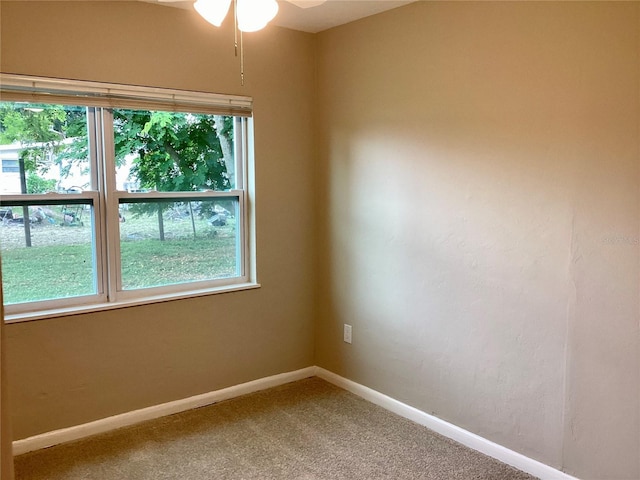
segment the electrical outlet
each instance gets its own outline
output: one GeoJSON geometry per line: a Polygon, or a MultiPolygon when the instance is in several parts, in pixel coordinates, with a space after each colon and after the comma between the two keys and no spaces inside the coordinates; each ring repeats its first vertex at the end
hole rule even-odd
{"type": "Polygon", "coordinates": [[[352,342],[352,326],[347,324],[344,324],[344,342],[351,344],[352,342]]]}

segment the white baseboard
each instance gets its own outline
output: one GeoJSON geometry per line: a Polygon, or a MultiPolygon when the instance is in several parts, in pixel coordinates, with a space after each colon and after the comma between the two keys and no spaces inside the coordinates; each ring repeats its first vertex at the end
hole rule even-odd
{"type": "Polygon", "coordinates": [[[369,388],[347,379],[322,368],[314,366],[291,372],[283,373],[215,391],[125,413],[76,426],[49,432],[13,442],[13,454],[18,455],[44,448],[80,439],[119,428],[205,406],[247,394],[281,385],[313,376],[317,376],[331,383],[401,416],[411,420],[457,442],[543,480],[579,480],[574,477],[488,440],[369,388]]]}
{"type": "Polygon", "coordinates": [[[133,411],[75,426],[41,434],[13,442],[13,454],[18,455],[59,444],[65,443],[108,431],[146,421],[213,404],[225,400],[310,377],[315,376],[316,367],[309,367],[296,371],[279,374],[215,391],[133,411]]]}
{"type": "Polygon", "coordinates": [[[543,480],[579,480],[558,470],[493,442],[424,412],[371,389],[319,367],[316,367],[315,375],[321,378],[383,408],[413,421],[457,442],[543,480]]]}

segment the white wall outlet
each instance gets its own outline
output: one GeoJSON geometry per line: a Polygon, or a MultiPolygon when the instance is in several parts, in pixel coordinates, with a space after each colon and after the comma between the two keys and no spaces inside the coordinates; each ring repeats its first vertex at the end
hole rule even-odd
{"type": "Polygon", "coordinates": [[[352,326],[347,324],[344,324],[344,342],[351,344],[352,342],[352,326]]]}

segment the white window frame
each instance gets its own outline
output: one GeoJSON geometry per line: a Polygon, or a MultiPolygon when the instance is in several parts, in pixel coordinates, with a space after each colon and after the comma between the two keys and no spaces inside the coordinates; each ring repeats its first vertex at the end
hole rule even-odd
{"type": "Polygon", "coordinates": [[[103,237],[103,230],[98,220],[102,215],[101,210],[100,193],[95,190],[86,190],[80,193],[71,193],[63,194],[57,193],[10,195],[2,195],[3,202],[19,206],[48,205],[90,204],[92,208],[93,244],[95,249],[94,268],[97,274],[96,281],[96,293],[94,294],[13,304],[4,306],[6,315],[21,314],[36,311],[45,311],[55,309],[63,309],[76,306],[81,306],[104,302],[108,301],[101,275],[102,267],[102,252],[105,251],[103,237]]]}
{"type": "Polygon", "coordinates": [[[2,196],[3,203],[22,205],[83,203],[92,205],[93,216],[94,266],[96,277],[96,294],[5,305],[6,322],[31,320],[170,300],[259,287],[255,273],[255,233],[252,209],[253,204],[250,168],[253,164],[251,98],[244,97],[141,87],[4,74],[0,73],[0,101],[20,101],[88,106],[88,120],[89,148],[92,167],[91,189],[77,193],[19,194],[2,196]],[[237,199],[237,256],[240,260],[239,275],[233,277],[126,290],[121,285],[120,241],[118,215],[120,202],[132,201],[213,200],[219,198],[237,199]],[[223,114],[235,116],[234,150],[236,165],[236,189],[228,191],[178,192],[129,192],[116,190],[115,175],[104,172],[115,172],[115,155],[113,141],[113,116],[110,108],[124,108],[223,114]]]}

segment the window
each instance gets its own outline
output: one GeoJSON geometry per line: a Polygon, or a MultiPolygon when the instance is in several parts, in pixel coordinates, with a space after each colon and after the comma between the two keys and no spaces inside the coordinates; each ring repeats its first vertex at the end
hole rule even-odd
{"type": "Polygon", "coordinates": [[[2,256],[4,298],[7,313],[16,315],[86,306],[99,306],[164,299],[179,295],[202,294],[251,283],[249,204],[247,176],[251,102],[247,98],[79,82],[56,81],[3,75],[0,108],[0,150],[17,154],[21,160],[2,160],[16,177],[13,183],[5,182],[0,200],[0,249],[2,256]]]}
{"type": "Polygon", "coordinates": [[[19,161],[17,160],[3,159],[2,162],[2,172],[5,173],[17,173],[20,171],[19,166],[19,161]]]}

